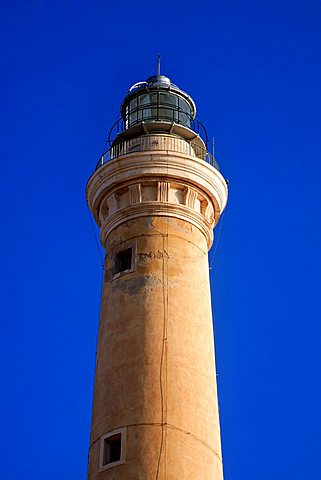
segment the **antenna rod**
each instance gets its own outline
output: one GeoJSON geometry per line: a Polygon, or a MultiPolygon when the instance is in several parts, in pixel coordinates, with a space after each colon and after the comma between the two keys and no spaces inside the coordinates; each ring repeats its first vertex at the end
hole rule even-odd
{"type": "Polygon", "coordinates": [[[158,54],[158,73],[156,74],[160,75],[161,67],[161,54],[158,54]]]}

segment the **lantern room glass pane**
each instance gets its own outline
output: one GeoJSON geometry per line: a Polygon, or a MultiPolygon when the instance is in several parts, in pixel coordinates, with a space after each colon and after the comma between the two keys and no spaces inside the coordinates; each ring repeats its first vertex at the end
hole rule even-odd
{"type": "Polygon", "coordinates": [[[129,126],[130,126],[137,123],[138,119],[137,110],[136,108],[136,111],[135,111],[129,115],[129,126]]]}
{"type": "Polygon", "coordinates": [[[180,123],[190,128],[191,126],[192,117],[191,113],[191,109],[189,105],[184,99],[180,98],[179,99],[179,123],[180,123]]]}
{"type": "Polygon", "coordinates": [[[148,93],[150,94],[145,94],[141,95],[138,97],[139,107],[141,111],[141,119],[146,121],[147,120],[156,120],[157,118],[157,93],[148,93]]]}
{"type": "Polygon", "coordinates": [[[179,104],[180,110],[181,110],[188,113],[189,114],[191,114],[191,110],[189,105],[184,99],[180,98],[179,99],[179,104]]]}
{"type": "Polygon", "coordinates": [[[145,120],[157,120],[158,118],[157,111],[157,107],[153,107],[155,108],[144,108],[142,111],[142,119],[145,120]]]}
{"type": "Polygon", "coordinates": [[[159,96],[159,115],[160,119],[161,119],[173,122],[177,122],[178,120],[178,98],[176,95],[169,93],[160,93],[159,96]]]}
{"type": "Polygon", "coordinates": [[[162,106],[160,106],[159,113],[159,115],[160,119],[165,120],[172,122],[176,122],[178,117],[178,113],[176,110],[169,108],[165,108],[162,106]]]}
{"type": "Polygon", "coordinates": [[[149,94],[144,94],[139,96],[138,98],[138,102],[139,106],[143,106],[153,104],[157,105],[157,93],[147,93],[149,94]]]}
{"type": "Polygon", "coordinates": [[[135,98],[131,100],[129,106],[130,104],[130,110],[136,109],[137,107],[137,97],[135,97],[135,98]]]}
{"type": "MultiPolygon", "coordinates": [[[[137,97],[133,99],[132,99],[129,104],[129,113],[128,122],[129,126],[133,125],[133,124],[137,123],[137,97]]],[[[126,110],[126,117],[127,115],[127,108],[126,110]]]]}
{"type": "Polygon", "coordinates": [[[178,98],[176,95],[169,93],[160,93],[159,96],[159,103],[163,105],[173,106],[177,107],[178,103],[178,98]]]}
{"type": "Polygon", "coordinates": [[[156,121],[161,120],[169,122],[175,122],[191,128],[192,115],[191,114],[191,108],[188,102],[175,93],[162,91],[158,92],[154,92],[144,93],[135,97],[131,100],[126,108],[126,117],[125,124],[127,128],[143,121],[156,121]]]}
{"type": "Polygon", "coordinates": [[[191,126],[191,118],[188,114],[183,112],[179,112],[179,123],[184,125],[190,128],[191,126]]]}

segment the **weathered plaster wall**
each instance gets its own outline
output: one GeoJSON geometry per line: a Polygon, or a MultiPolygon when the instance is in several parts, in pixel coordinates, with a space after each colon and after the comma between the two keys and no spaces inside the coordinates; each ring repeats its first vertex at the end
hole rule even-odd
{"type": "Polygon", "coordinates": [[[163,216],[147,216],[125,222],[111,231],[107,238],[105,271],[99,334],[88,479],[93,480],[222,480],[219,421],[217,404],[216,382],[207,252],[207,241],[203,233],[192,224],[176,218],[163,216]],[[119,427],[127,427],[125,464],[98,473],[100,436],[119,427]],[[134,245],[135,257],[134,271],[113,278],[114,253],[120,248],[124,249],[134,245]]]}

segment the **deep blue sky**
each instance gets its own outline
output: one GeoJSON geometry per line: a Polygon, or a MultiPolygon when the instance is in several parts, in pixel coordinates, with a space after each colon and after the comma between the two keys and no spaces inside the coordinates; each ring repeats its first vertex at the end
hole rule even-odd
{"type": "Polygon", "coordinates": [[[103,149],[108,130],[119,114],[119,106],[128,87],[155,72],[157,52],[163,53],[163,73],[192,95],[198,105],[198,116],[215,138],[217,159],[230,183],[230,195],[211,274],[224,463],[226,480],[321,479],[320,433],[321,429],[320,286],[321,120],[321,2],[317,0],[258,0],[182,2],[72,0],[2,0],[3,76],[2,182],[1,289],[1,368],[2,390],[0,401],[2,420],[0,478],[4,480],[80,480],[86,477],[96,339],[100,293],[101,267],[86,208],[84,187],[103,149]]]}

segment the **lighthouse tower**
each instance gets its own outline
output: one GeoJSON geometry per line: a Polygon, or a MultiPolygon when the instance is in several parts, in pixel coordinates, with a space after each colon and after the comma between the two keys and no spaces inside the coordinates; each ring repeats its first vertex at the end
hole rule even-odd
{"type": "Polygon", "coordinates": [[[88,472],[88,480],[221,480],[223,476],[216,380],[208,262],[208,251],[213,241],[213,230],[227,202],[227,185],[213,157],[207,150],[207,135],[203,126],[195,119],[196,107],[191,97],[162,75],[156,75],[131,87],[121,106],[121,120],[114,125],[109,136],[109,149],[101,158],[87,185],[87,203],[100,229],[101,242],[106,252],[98,342],[88,472]]]}

